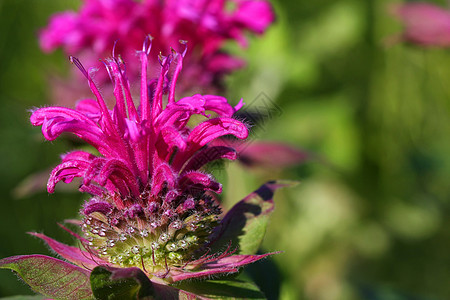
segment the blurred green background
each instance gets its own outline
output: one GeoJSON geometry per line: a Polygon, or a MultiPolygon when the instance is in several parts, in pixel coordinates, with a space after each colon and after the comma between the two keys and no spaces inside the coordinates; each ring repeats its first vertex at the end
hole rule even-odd
{"type": "MultiPolygon", "coordinates": [[[[297,187],[280,191],[276,198],[276,209],[269,225],[262,251],[285,251],[248,269],[249,273],[271,299],[450,299],[450,185],[448,181],[450,173],[450,52],[440,49],[423,49],[409,45],[387,45],[386,39],[400,32],[402,26],[387,13],[387,7],[396,1],[344,0],[273,0],[278,21],[263,38],[251,40],[251,48],[244,51],[231,45],[229,49],[248,59],[248,68],[229,76],[227,96],[234,101],[242,97],[249,103],[263,91],[283,112],[255,129],[255,135],[266,140],[281,141],[315,154],[314,158],[301,165],[282,170],[249,170],[235,163],[214,172],[224,181],[226,205],[230,206],[267,180],[281,178],[302,181],[297,187]]],[[[61,52],[46,56],[39,50],[36,34],[52,13],[78,6],[80,1],[0,0],[0,202],[0,257],[37,253],[50,254],[41,241],[26,235],[27,230],[41,232],[69,244],[72,238],[56,225],[68,218],[76,218],[84,195],[62,191],[49,196],[45,191],[19,198],[15,189],[26,177],[58,163],[59,155],[74,146],[68,141],[45,142],[39,130],[28,123],[28,109],[50,103],[49,76],[54,73],[65,74],[71,66],[61,52]]],[[[0,296],[33,293],[7,270],[0,271],[0,296]]],[[[443,5],[446,1],[433,1],[443,5]]]]}

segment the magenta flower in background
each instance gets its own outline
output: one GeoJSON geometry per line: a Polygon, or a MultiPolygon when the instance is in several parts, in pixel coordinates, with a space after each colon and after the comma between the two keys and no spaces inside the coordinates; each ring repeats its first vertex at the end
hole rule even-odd
{"type": "Polygon", "coordinates": [[[400,5],[395,5],[392,9],[392,13],[404,24],[404,30],[400,37],[401,40],[422,46],[450,47],[450,10],[431,4],[418,2],[413,2],[400,5]]]}
{"type": "MultiPolygon", "coordinates": [[[[139,287],[128,291],[138,298],[151,295],[169,299],[183,297],[193,299],[199,295],[195,283],[186,279],[203,278],[237,272],[240,267],[261,259],[271,254],[256,255],[268,218],[273,208],[273,191],[285,184],[268,183],[236,204],[228,213],[222,216],[222,210],[214,195],[221,192],[222,186],[209,174],[201,170],[202,166],[217,159],[236,159],[236,151],[229,147],[209,144],[218,138],[229,135],[244,140],[248,134],[247,126],[232,116],[243,104],[242,99],[236,107],[230,106],[224,97],[209,95],[196,95],[175,100],[175,85],[183,65],[184,53],[173,52],[166,57],[160,56],[160,76],[147,85],[147,66],[151,40],[147,39],[140,55],[142,76],[139,106],[134,105],[136,99],[132,99],[124,62],[119,58],[114,57],[103,62],[114,84],[115,107],[108,109],[90,74],[75,57],[70,59],[83,73],[96,99],[81,100],[75,109],[60,107],[45,107],[34,110],[31,116],[31,124],[42,127],[42,133],[47,140],[53,140],[64,133],[73,134],[95,147],[100,155],[82,151],[74,151],[63,155],[61,164],[53,169],[48,182],[48,190],[51,194],[59,181],[70,182],[77,177],[81,178],[80,190],[92,195],[81,210],[82,221],[71,221],[81,227],[81,235],[70,231],[78,240],[79,247],[65,245],[39,233],[32,234],[42,239],[59,255],[72,264],[41,255],[23,255],[0,260],[0,268],[12,268],[36,291],[48,297],[82,299],[94,296],[102,300],[115,295],[123,281],[130,280],[139,287]],[[204,120],[191,129],[188,123],[194,114],[204,120]]],[[[241,288],[254,290],[254,286],[238,281],[229,281],[241,288]]]]}
{"type": "MultiPolygon", "coordinates": [[[[183,79],[179,88],[184,91],[197,87],[208,89],[220,83],[221,76],[243,66],[244,61],[221,50],[227,41],[236,41],[243,47],[247,46],[246,32],[262,34],[275,19],[269,1],[259,0],[145,0],[141,1],[131,0],[85,0],[78,12],[70,11],[55,14],[50,20],[49,25],[40,32],[40,43],[43,50],[49,52],[61,46],[68,55],[76,55],[92,66],[98,67],[98,59],[109,55],[116,41],[116,51],[122,55],[124,60],[128,62],[128,75],[132,82],[139,77],[139,64],[132,64],[133,59],[145,36],[150,33],[155,38],[154,49],[158,52],[165,52],[170,46],[177,45],[179,40],[188,40],[190,50],[186,53],[183,79]]],[[[103,81],[105,77],[96,79],[103,81]]]]}

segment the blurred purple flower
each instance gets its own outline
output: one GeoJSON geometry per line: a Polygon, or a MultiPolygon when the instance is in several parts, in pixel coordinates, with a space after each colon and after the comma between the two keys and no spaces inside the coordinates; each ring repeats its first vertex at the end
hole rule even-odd
{"type": "Polygon", "coordinates": [[[222,51],[225,42],[235,40],[243,47],[247,46],[246,31],[261,35],[275,19],[269,1],[261,0],[146,0],[140,1],[132,0],[85,0],[79,12],[69,11],[56,14],[50,19],[49,25],[40,32],[40,43],[43,50],[49,52],[62,46],[67,54],[79,56],[82,60],[97,67],[98,59],[110,54],[116,41],[116,50],[129,64],[128,74],[132,82],[139,76],[139,65],[131,63],[135,54],[135,49],[139,48],[144,37],[150,33],[155,39],[154,47],[157,52],[164,51],[181,40],[188,40],[190,50],[186,55],[184,71],[185,75],[181,83],[181,90],[191,89],[193,85],[208,89],[213,85],[219,83],[222,75],[243,66],[244,62],[240,59],[222,51]]]}
{"type": "Polygon", "coordinates": [[[394,15],[404,24],[404,30],[400,37],[401,40],[422,46],[450,47],[450,10],[442,8],[432,4],[417,2],[413,2],[394,6],[391,9],[394,15]]]}

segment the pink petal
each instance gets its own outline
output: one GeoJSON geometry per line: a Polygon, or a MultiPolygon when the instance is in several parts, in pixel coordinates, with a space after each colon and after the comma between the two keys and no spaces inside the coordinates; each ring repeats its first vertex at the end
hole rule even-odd
{"type": "Polygon", "coordinates": [[[185,174],[179,179],[179,183],[181,188],[193,189],[200,184],[202,191],[204,189],[213,191],[216,193],[221,193],[222,189],[222,185],[214,180],[213,180],[211,175],[193,171],[185,174]]]}
{"type": "Polygon", "coordinates": [[[70,262],[86,269],[90,269],[94,268],[100,264],[109,264],[98,257],[94,257],[91,253],[81,250],[76,247],[66,245],[55,240],[42,234],[38,233],[30,232],[30,234],[42,239],[47,243],[49,247],[59,255],[70,262]]]}
{"type": "Polygon", "coordinates": [[[221,159],[225,158],[231,160],[235,160],[237,157],[237,153],[233,148],[222,146],[212,146],[201,150],[194,155],[189,161],[183,169],[185,171],[197,170],[206,164],[215,160],[221,159]]]}
{"type": "MultiPolygon", "coordinates": [[[[230,256],[206,263],[201,266],[199,271],[176,270],[172,270],[170,273],[173,281],[177,281],[189,279],[194,278],[200,278],[223,273],[234,273],[238,271],[240,267],[244,266],[248,264],[252,263],[271,255],[281,253],[279,252],[274,252],[261,255],[236,255],[230,256]]],[[[192,263],[195,265],[195,262],[192,263]]]]}

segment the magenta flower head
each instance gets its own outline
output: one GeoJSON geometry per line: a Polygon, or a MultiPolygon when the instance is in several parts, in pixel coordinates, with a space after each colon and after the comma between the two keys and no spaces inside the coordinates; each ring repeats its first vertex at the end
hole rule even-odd
{"type": "Polygon", "coordinates": [[[392,9],[393,14],[404,24],[404,30],[400,38],[405,41],[422,46],[449,47],[450,45],[450,11],[448,10],[431,4],[418,2],[414,2],[395,6],[392,9]]]}
{"type": "MultiPolygon", "coordinates": [[[[147,65],[151,42],[148,37],[140,53],[142,76],[140,100],[132,99],[124,61],[116,57],[103,61],[114,84],[115,106],[109,110],[89,73],[76,58],[70,58],[86,78],[95,98],[80,101],[75,109],[60,107],[46,107],[34,110],[31,116],[31,124],[42,127],[42,133],[47,140],[54,140],[63,133],[73,134],[95,147],[100,155],[82,151],[74,151],[64,155],[61,163],[53,169],[48,182],[48,190],[51,194],[59,181],[70,182],[77,177],[81,178],[80,190],[91,195],[80,211],[82,218],[77,224],[81,227],[81,234],[71,232],[79,242],[78,247],[64,245],[42,234],[33,233],[46,241],[55,252],[72,264],[41,255],[24,255],[0,260],[0,267],[14,269],[35,290],[49,297],[79,299],[83,298],[114,299],[117,286],[130,279],[139,287],[129,291],[135,299],[151,295],[166,299],[177,299],[181,296],[195,298],[195,283],[185,280],[195,278],[203,279],[236,272],[240,267],[265,257],[270,254],[255,255],[263,236],[268,216],[273,209],[272,197],[274,190],[283,184],[268,183],[244,199],[223,216],[215,196],[223,187],[209,174],[200,169],[206,164],[217,159],[237,159],[235,150],[226,146],[210,145],[217,138],[230,135],[243,140],[248,136],[247,126],[232,115],[243,105],[242,100],[233,108],[224,97],[209,95],[196,95],[175,100],[175,86],[183,65],[184,53],[173,52],[166,56],[160,56],[160,73],[158,78],[147,82],[147,65]],[[194,114],[204,120],[192,128],[187,125],[194,114]]],[[[239,281],[232,281],[244,290],[255,288],[239,281]]]]}
{"type": "MultiPolygon", "coordinates": [[[[157,53],[166,51],[170,46],[176,45],[179,40],[189,40],[190,48],[185,58],[184,77],[181,88],[185,90],[193,84],[207,88],[219,81],[222,75],[243,66],[243,61],[222,51],[225,42],[235,40],[242,46],[247,46],[246,32],[262,34],[275,18],[270,5],[266,0],[144,0],[85,0],[78,12],[69,11],[56,14],[51,18],[48,26],[40,32],[40,43],[43,50],[49,52],[61,47],[70,55],[78,55],[83,61],[87,61],[93,66],[97,63],[99,58],[111,53],[113,45],[117,41],[116,50],[123,55],[124,60],[130,63],[147,33],[155,37],[154,47],[157,53]]],[[[138,66],[129,65],[128,74],[131,80],[137,79],[140,71],[138,66]]]]}

